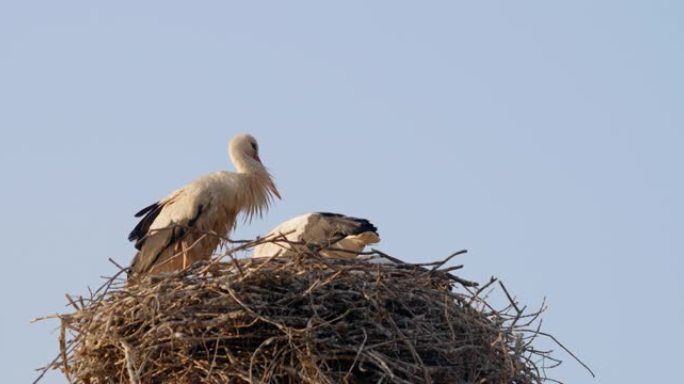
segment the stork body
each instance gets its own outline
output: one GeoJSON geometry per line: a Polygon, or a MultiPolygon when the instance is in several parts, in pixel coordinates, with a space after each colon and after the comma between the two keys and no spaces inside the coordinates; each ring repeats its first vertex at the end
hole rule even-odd
{"type": "Polygon", "coordinates": [[[379,242],[380,240],[376,227],[367,220],[335,213],[315,212],[302,215],[289,220],[279,225],[270,232],[266,237],[275,241],[262,243],[255,247],[252,257],[292,256],[307,249],[305,244],[292,244],[289,242],[305,243],[322,247],[321,255],[331,257],[354,258],[368,245],[379,242]],[[284,238],[288,241],[277,241],[284,238]]]}
{"type": "Polygon", "coordinates": [[[252,136],[243,133],[233,138],[229,145],[229,154],[238,172],[219,171],[198,178],[192,182],[178,189],[165,198],[143,209],[134,216],[143,218],[129,235],[129,240],[134,242],[138,252],[131,263],[130,270],[133,275],[167,272],[184,268],[196,261],[209,259],[213,251],[234,226],[238,215],[243,212],[249,219],[267,209],[273,196],[280,197],[270,175],[258,156],[258,145],[252,136]]]}

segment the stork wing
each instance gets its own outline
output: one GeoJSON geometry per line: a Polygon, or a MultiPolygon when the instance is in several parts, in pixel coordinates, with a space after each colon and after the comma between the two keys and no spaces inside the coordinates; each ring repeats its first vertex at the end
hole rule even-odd
{"type": "Polygon", "coordinates": [[[195,224],[205,210],[205,205],[199,203],[196,198],[182,189],[175,192],[167,198],[151,205],[138,212],[135,216],[145,215],[129,235],[129,240],[136,241],[136,247],[139,251],[134,258],[130,267],[131,271],[135,273],[144,273],[150,270],[156,263],[161,261],[160,256],[177,242],[182,239],[195,224]]]}

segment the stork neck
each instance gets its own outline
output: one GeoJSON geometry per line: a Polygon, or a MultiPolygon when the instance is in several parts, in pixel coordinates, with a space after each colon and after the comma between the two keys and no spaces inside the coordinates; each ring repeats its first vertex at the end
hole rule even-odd
{"type": "Polygon", "coordinates": [[[231,154],[231,159],[238,173],[260,174],[267,173],[265,167],[261,163],[250,157],[245,155],[235,156],[231,154]]]}

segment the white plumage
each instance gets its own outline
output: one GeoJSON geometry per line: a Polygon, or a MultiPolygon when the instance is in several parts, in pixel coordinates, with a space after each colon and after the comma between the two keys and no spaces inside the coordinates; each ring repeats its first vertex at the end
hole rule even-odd
{"type": "Polygon", "coordinates": [[[234,226],[238,215],[242,212],[249,218],[260,214],[267,209],[273,196],[280,197],[270,175],[258,156],[258,144],[252,136],[247,134],[239,134],[229,142],[229,155],[238,172],[220,171],[203,176],[173,192],[165,198],[145,208],[136,214],[141,220],[129,235],[129,241],[136,241],[137,253],[130,266],[131,274],[143,274],[165,272],[181,269],[198,260],[208,259],[223,237],[227,235],[234,226]]]}
{"type": "Polygon", "coordinates": [[[334,213],[320,212],[314,212],[295,217],[277,226],[265,237],[269,239],[276,239],[276,241],[271,241],[260,244],[255,247],[252,257],[292,256],[304,250],[307,245],[301,244],[293,244],[283,241],[278,242],[277,239],[285,238],[290,242],[305,243],[322,247],[321,255],[332,257],[355,258],[367,245],[379,242],[380,240],[376,227],[367,220],[334,213]]]}

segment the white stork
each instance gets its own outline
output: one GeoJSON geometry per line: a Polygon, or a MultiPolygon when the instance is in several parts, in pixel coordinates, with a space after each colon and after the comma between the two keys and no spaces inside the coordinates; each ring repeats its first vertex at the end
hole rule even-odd
{"type": "Polygon", "coordinates": [[[292,256],[305,249],[305,245],[293,244],[283,241],[277,241],[284,238],[291,242],[301,242],[320,246],[324,249],[321,254],[328,257],[355,258],[366,246],[380,241],[377,228],[366,219],[357,218],[335,213],[321,212],[314,212],[301,215],[291,219],[277,226],[267,235],[265,239],[277,239],[273,241],[268,241],[260,244],[255,247],[252,257],[292,256]]]}
{"type": "Polygon", "coordinates": [[[234,226],[238,215],[242,212],[250,219],[266,210],[273,197],[281,198],[271,176],[260,160],[257,141],[249,134],[238,134],[231,140],[228,147],[230,157],[237,172],[221,171],[202,176],[173,192],[168,196],[138,212],[135,217],[143,217],[129,235],[129,240],[134,241],[138,251],[131,264],[129,273],[133,275],[166,272],[184,268],[196,261],[209,259],[222,237],[226,236],[234,226]]]}

